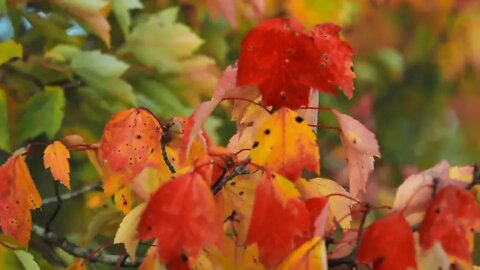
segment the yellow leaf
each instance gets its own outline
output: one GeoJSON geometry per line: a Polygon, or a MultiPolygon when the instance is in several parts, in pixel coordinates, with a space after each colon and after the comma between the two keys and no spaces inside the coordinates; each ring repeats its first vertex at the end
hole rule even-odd
{"type": "Polygon", "coordinates": [[[304,168],[310,171],[318,173],[320,168],[319,161],[319,150],[316,141],[315,135],[306,122],[295,112],[286,108],[282,108],[266,119],[257,132],[256,139],[252,147],[251,155],[252,163],[261,165],[284,176],[290,180],[294,180],[300,176],[304,168]]]}
{"type": "Polygon", "coordinates": [[[116,244],[123,243],[128,254],[135,261],[136,251],[138,246],[139,240],[137,233],[137,228],[140,221],[140,218],[144,211],[147,203],[142,203],[136,207],[125,216],[120,225],[115,237],[114,242],[116,244]]]}
{"type": "Polygon", "coordinates": [[[327,257],[325,244],[324,240],[318,237],[314,237],[309,241],[305,243],[290,254],[277,269],[280,270],[292,270],[296,269],[313,270],[320,270],[327,269],[327,257]]]}
{"type": "Polygon", "coordinates": [[[132,207],[132,203],[131,188],[126,186],[114,193],[114,202],[116,207],[123,212],[124,215],[127,215],[130,211],[132,207]]]}
{"type": "Polygon", "coordinates": [[[56,141],[49,145],[48,145],[44,152],[44,165],[46,169],[50,168],[52,174],[55,180],[57,180],[69,189],[70,189],[70,169],[69,165],[68,160],[70,156],[68,149],[60,141],[56,141]]]}
{"type": "Polygon", "coordinates": [[[7,40],[9,41],[0,42],[0,65],[4,64],[5,63],[11,59],[16,57],[18,58],[22,58],[22,48],[21,44],[19,44],[12,40],[7,40]]]}
{"type": "Polygon", "coordinates": [[[65,269],[68,270],[86,270],[85,263],[83,260],[76,258],[75,258],[71,264],[65,269]]]}
{"type": "MultiPolygon", "coordinates": [[[[295,182],[298,189],[304,198],[305,199],[327,196],[334,193],[343,195],[350,196],[350,195],[344,188],[334,181],[328,179],[322,178],[316,178],[308,180],[301,178],[295,182]]],[[[346,229],[350,228],[350,224],[352,219],[350,215],[350,206],[352,205],[352,201],[346,197],[338,196],[330,196],[329,199],[329,203],[328,205],[330,213],[333,215],[342,228],[346,229]]]]}

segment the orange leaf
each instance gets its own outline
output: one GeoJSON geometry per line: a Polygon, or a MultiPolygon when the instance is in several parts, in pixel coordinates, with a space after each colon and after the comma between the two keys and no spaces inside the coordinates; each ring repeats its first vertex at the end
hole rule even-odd
{"type": "Polygon", "coordinates": [[[310,215],[305,205],[299,198],[300,195],[292,183],[279,175],[274,176],[269,173],[265,173],[260,183],[257,187],[251,220],[248,231],[246,245],[257,243],[260,253],[260,260],[267,268],[271,268],[277,265],[291,252],[306,241],[311,234],[310,227],[310,215]]]}
{"type": "Polygon", "coordinates": [[[350,180],[349,192],[356,198],[360,192],[365,190],[366,183],[370,173],[374,167],[374,156],[380,157],[379,147],[374,134],[358,121],[351,117],[335,110],[331,110],[337,118],[341,128],[341,140],[346,152],[349,171],[349,182],[350,180]]]}
{"type": "Polygon", "coordinates": [[[384,270],[395,270],[416,269],[415,248],[413,234],[409,225],[401,213],[395,213],[384,217],[376,221],[370,226],[366,230],[362,237],[358,248],[357,259],[357,263],[369,264],[373,265],[373,269],[384,270]]]}
{"type": "Polygon", "coordinates": [[[465,269],[471,268],[472,262],[471,254],[473,250],[473,231],[480,231],[480,206],[476,201],[472,194],[463,188],[452,186],[447,186],[439,191],[436,197],[430,203],[426,211],[424,219],[419,228],[420,240],[420,244],[422,248],[428,250],[432,248],[436,242],[440,242],[443,248],[453,262],[457,262],[465,267],[465,269]]]}
{"type": "Polygon", "coordinates": [[[158,253],[161,259],[167,266],[167,268],[178,269],[182,269],[191,265],[198,257],[202,248],[209,245],[220,246],[223,234],[222,221],[216,207],[214,198],[209,187],[199,174],[194,172],[190,172],[164,184],[153,194],[143,214],[138,228],[139,238],[145,240],[155,237],[157,240],[158,253]]]}
{"type": "Polygon", "coordinates": [[[162,161],[159,144],[162,136],[162,129],[160,124],[156,118],[147,110],[140,108],[135,108],[117,112],[107,123],[100,143],[99,152],[99,156],[101,160],[105,160],[111,170],[122,174],[124,178],[124,182],[128,183],[146,167],[159,167],[162,161]]]}
{"type": "Polygon", "coordinates": [[[70,169],[69,164],[67,159],[71,157],[68,150],[60,141],[56,141],[51,144],[47,146],[47,147],[44,151],[44,165],[47,170],[49,167],[54,178],[54,179],[59,181],[70,190],[70,169]]]}
{"type": "Polygon", "coordinates": [[[319,173],[320,166],[319,163],[319,152],[315,135],[304,120],[295,112],[287,108],[281,108],[266,120],[261,126],[256,135],[256,140],[252,146],[251,157],[253,163],[263,165],[270,170],[275,171],[293,181],[301,175],[303,167],[313,172],[319,173]]]}
{"type": "Polygon", "coordinates": [[[17,155],[9,158],[0,168],[0,200],[0,219],[2,230],[6,235],[10,236],[17,241],[20,246],[27,247],[30,238],[31,226],[31,217],[30,210],[35,209],[40,207],[42,202],[39,194],[35,186],[23,156],[17,155]]]}

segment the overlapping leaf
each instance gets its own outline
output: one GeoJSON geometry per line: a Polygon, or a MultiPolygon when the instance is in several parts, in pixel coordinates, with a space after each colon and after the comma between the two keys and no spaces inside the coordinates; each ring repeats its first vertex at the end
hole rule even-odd
{"type": "Polygon", "coordinates": [[[141,240],[145,240],[153,238],[157,239],[158,254],[162,262],[175,269],[180,269],[188,267],[199,255],[202,248],[206,246],[217,246],[221,245],[223,230],[219,212],[216,207],[214,199],[209,187],[199,174],[194,172],[190,172],[179,177],[162,185],[150,200],[142,216],[139,226],[138,232],[141,240]]]}
{"type": "Polygon", "coordinates": [[[269,173],[265,173],[256,191],[254,205],[248,232],[246,244],[257,244],[260,252],[260,261],[268,268],[276,266],[289,255],[288,254],[308,240],[311,234],[310,227],[310,215],[305,205],[299,198],[300,194],[292,183],[279,175],[273,175],[269,173]]]}
{"type": "Polygon", "coordinates": [[[319,237],[314,237],[291,253],[285,260],[277,269],[280,270],[301,269],[308,270],[324,270],[328,269],[327,263],[327,259],[326,248],[325,243],[323,239],[319,237]]]}
{"type": "Polygon", "coordinates": [[[432,248],[436,242],[440,242],[443,248],[450,258],[452,262],[458,263],[466,268],[470,268],[472,264],[471,254],[473,250],[473,232],[480,232],[480,206],[476,201],[472,194],[465,189],[454,186],[447,186],[439,191],[436,197],[430,203],[426,211],[424,219],[419,228],[420,238],[420,245],[423,249],[428,250],[432,248]]]}
{"type": "Polygon", "coordinates": [[[259,165],[262,165],[271,170],[279,173],[293,181],[297,179],[301,174],[304,168],[310,171],[318,173],[320,168],[319,163],[319,152],[315,135],[303,119],[294,112],[287,108],[282,108],[276,112],[265,121],[257,132],[256,139],[252,147],[251,156],[252,162],[259,165]]]}

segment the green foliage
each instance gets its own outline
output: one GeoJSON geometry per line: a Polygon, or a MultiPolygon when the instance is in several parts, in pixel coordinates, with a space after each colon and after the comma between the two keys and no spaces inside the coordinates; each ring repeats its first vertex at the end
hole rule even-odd
{"type": "Polygon", "coordinates": [[[17,126],[19,139],[22,141],[36,137],[44,133],[48,136],[49,139],[53,139],[60,129],[64,115],[65,100],[63,88],[58,87],[46,87],[43,91],[32,96],[27,103],[23,106],[21,115],[17,126]]]}
{"type": "Polygon", "coordinates": [[[40,270],[40,268],[36,261],[35,261],[33,255],[23,250],[15,250],[14,252],[18,259],[21,263],[23,266],[25,270],[40,270]]]}
{"type": "Polygon", "coordinates": [[[0,123],[2,123],[2,125],[0,125],[0,149],[2,149],[6,151],[10,151],[10,139],[9,134],[8,117],[7,112],[8,110],[6,96],[4,90],[0,88],[0,123]]]}

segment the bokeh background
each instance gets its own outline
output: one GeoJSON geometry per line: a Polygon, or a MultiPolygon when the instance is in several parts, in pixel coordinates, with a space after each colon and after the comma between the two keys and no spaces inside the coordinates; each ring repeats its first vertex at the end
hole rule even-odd
{"type": "MultiPolygon", "coordinates": [[[[356,74],[354,99],[350,100],[343,96],[320,95],[320,105],[334,107],[353,116],[375,132],[379,141],[382,158],[377,161],[369,189],[372,200],[388,204],[393,199],[394,189],[408,175],[429,167],[444,159],[455,165],[468,165],[480,161],[480,1],[474,0],[186,0],[179,1],[159,0],[0,0],[0,41],[14,40],[22,46],[23,53],[0,66],[0,145],[2,162],[13,151],[31,142],[46,142],[71,134],[80,134],[89,142],[98,141],[105,123],[115,111],[134,106],[145,106],[165,120],[177,115],[188,116],[200,102],[209,98],[223,69],[237,60],[242,39],[254,25],[266,18],[278,16],[291,16],[307,28],[322,22],[333,22],[342,26],[342,35],[355,50],[354,66],[356,74]]],[[[54,225],[55,230],[75,241],[95,248],[111,238],[121,217],[108,206],[112,203],[99,192],[94,192],[88,196],[67,204],[54,225]]],[[[318,130],[322,161],[322,175],[342,182],[346,179],[346,163],[337,133],[330,130],[318,130]]],[[[207,130],[218,143],[225,144],[236,129],[229,117],[229,103],[221,104],[207,124],[207,130]]],[[[79,153],[72,156],[72,189],[98,180],[98,176],[83,154],[79,153]]],[[[47,197],[53,194],[53,186],[49,175],[43,169],[40,156],[27,158],[42,196],[47,197]]],[[[54,208],[47,208],[34,213],[34,221],[44,222],[54,208]]],[[[39,253],[34,241],[32,252],[45,269],[54,269],[39,253]]],[[[334,118],[327,112],[319,112],[320,124],[335,125],[334,118]]],[[[14,267],[19,262],[7,254],[0,257],[14,267]]],[[[0,61],[7,52],[7,47],[2,47],[0,61]]]]}

